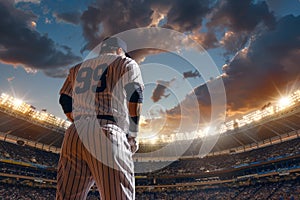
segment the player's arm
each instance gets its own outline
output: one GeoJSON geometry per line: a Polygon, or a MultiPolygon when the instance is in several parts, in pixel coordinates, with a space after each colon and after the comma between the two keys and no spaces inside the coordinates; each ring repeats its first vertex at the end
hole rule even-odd
{"type": "Polygon", "coordinates": [[[59,100],[60,105],[61,105],[64,112],[67,118],[72,122],[74,121],[72,114],[72,97],[69,96],[65,94],[61,94],[59,100]]]}
{"type": "Polygon", "coordinates": [[[72,72],[70,69],[70,72],[63,85],[60,91],[60,95],[59,102],[63,110],[63,111],[68,119],[69,120],[72,122],[74,121],[72,114],[72,100],[73,102],[72,95],[72,82],[71,80],[72,72]]]}
{"type": "Polygon", "coordinates": [[[139,130],[139,124],[141,111],[143,99],[143,90],[141,85],[137,83],[133,82],[134,83],[130,83],[125,86],[126,95],[128,103],[129,119],[129,131],[127,136],[129,144],[131,145],[131,150],[134,154],[138,149],[138,144],[136,140],[139,130]]]}
{"type": "Polygon", "coordinates": [[[129,102],[128,103],[128,107],[130,120],[129,129],[128,137],[137,137],[139,130],[140,112],[141,112],[142,104],[143,103],[129,102]]]}

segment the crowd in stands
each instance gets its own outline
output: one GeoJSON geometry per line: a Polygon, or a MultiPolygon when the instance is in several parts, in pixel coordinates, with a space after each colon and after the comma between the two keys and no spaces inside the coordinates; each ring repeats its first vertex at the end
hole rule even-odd
{"type": "MultiPolygon", "coordinates": [[[[8,184],[0,183],[0,199],[3,200],[55,200],[55,196],[56,190],[55,188],[32,187],[30,186],[12,184],[8,184]]],[[[99,193],[96,191],[90,191],[88,195],[87,200],[99,200],[99,193]]]]}
{"type": "Polygon", "coordinates": [[[184,191],[185,190],[177,191],[157,192],[145,192],[137,193],[136,198],[136,199],[151,200],[157,199],[164,200],[170,200],[168,199],[177,200],[195,199],[200,200],[221,200],[233,199],[234,193],[235,192],[230,189],[226,188],[227,189],[216,189],[206,190],[198,191],[200,190],[188,191],[190,190],[184,191]]]}
{"type": "MultiPolygon", "coordinates": [[[[212,171],[227,168],[258,161],[262,162],[267,161],[271,159],[276,159],[276,157],[281,156],[281,157],[290,156],[300,154],[300,138],[270,146],[254,150],[247,152],[236,154],[232,154],[213,156],[201,158],[187,159],[183,159],[178,161],[165,163],[156,161],[150,162],[136,162],[136,171],[141,171],[150,172],[154,169],[160,169],[165,166],[169,166],[164,170],[160,170],[160,173],[166,173],[170,174],[179,173],[196,173],[206,171],[212,171]],[[139,170],[140,167],[144,170],[139,170]]],[[[59,159],[59,155],[54,153],[43,151],[32,147],[26,146],[22,146],[2,141],[0,141],[0,159],[11,159],[28,163],[34,163],[38,164],[52,167],[56,167],[59,159]]]]}
{"type": "Polygon", "coordinates": [[[152,200],[156,199],[165,200],[169,199],[176,200],[184,200],[188,199],[207,200],[226,200],[230,199],[235,200],[247,200],[251,199],[260,200],[300,200],[300,184],[299,180],[289,180],[291,181],[286,181],[271,183],[273,182],[265,183],[256,183],[252,185],[243,186],[237,187],[224,187],[206,188],[182,190],[178,190],[154,191],[145,191],[139,190],[137,193],[137,198],[135,199],[152,200]]]}
{"type": "Polygon", "coordinates": [[[136,171],[146,171],[151,172],[153,168],[153,170],[160,169],[164,166],[168,166],[163,169],[155,172],[157,174],[179,174],[177,173],[189,174],[205,172],[218,170],[241,166],[242,165],[249,164],[255,162],[264,162],[278,158],[292,156],[300,154],[300,138],[293,140],[254,150],[242,153],[236,154],[232,154],[213,156],[206,157],[202,158],[184,159],[179,160],[172,163],[170,165],[164,161],[158,162],[143,162],[135,163],[136,171]]]}
{"type": "Polygon", "coordinates": [[[6,174],[11,174],[20,176],[24,176],[35,177],[45,179],[56,180],[56,176],[57,174],[55,169],[48,169],[35,167],[19,165],[10,163],[0,162],[0,172],[6,174]]]}
{"type": "Polygon", "coordinates": [[[40,188],[20,185],[0,184],[0,199],[3,200],[10,200],[14,199],[21,200],[46,200],[55,199],[55,191],[54,189],[46,188],[40,188]]]}
{"type": "MultiPolygon", "coordinates": [[[[250,199],[261,200],[300,200],[300,180],[299,179],[265,183],[258,183],[242,186],[232,186],[228,187],[220,186],[199,188],[195,187],[176,189],[168,189],[166,188],[154,191],[148,191],[137,189],[136,195],[136,199],[151,200],[159,199],[160,200],[184,200],[188,199],[193,200],[226,200],[230,199],[235,200],[246,200],[250,199]]],[[[55,200],[55,188],[43,188],[20,185],[15,185],[0,183],[0,199],[7,200],[13,199],[28,200],[55,200]]],[[[87,200],[99,200],[99,193],[94,189],[89,192],[87,200]]]]}
{"type": "MultiPolygon", "coordinates": [[[[243,153],[236,154],[212,156],[203,158],[183,159],[173,162],[167,163],[159,162],[135,163],[136,168],[143,167],[151,172],[151,168],[157,169],[157,165],[161,165],[159,171],[152,172],[156,175],[165,175],[192,174],[231,168],[255,162],[265,162],[291,156],[296,156],[300,154],[300,138],[243,153]],[[162,168],[163,164],[166,167],[162,168]]],[[[268,199],[289,200],[300,199],[300,182],[299,178],[297,180],[279,182],[264,184],[260,183],[251,185],[235,187],[216,188],[176,191],[166,191],[154,192],[150,190],[137,191],[137,199],[203,199],[207,200],[212,199],[236,199],[240,200],[249,199],[268,199]]],[[[0,159],[5,159],[19,161],[53,167],[56,166],[60,155],[36,149],[32,147],[9,143],[0,141],[0,159]]],[[[56,190],[52,189],[31,187],[29,186],[11,185],[7,186],[5,183],[0,183],[0,199],[54,199],[56,190]]],[[[50,179],[55,179],[55,170],[50,173],[43,174],[41,170],[34,171],[23,166],[9,166],[9,163],[1,163],[0,172],[10,174],[26,175],[50,179]]],[[[94,200],[98,199],[98,193],[94,191],[89,194],[88,200],[94,200]]],[[[144,184],[154,184],[152,182],[144,184]]]]}
{"type": "Polygon", "coordinates": [[[14,159],[12,160],[19,161],[29,163],[36,163],[42,165],[53,167],[56,167],[59,159],[59,155],[54,153],[49,152],[40,150],[39,149],[28,146],[23,146],[16,144],[11,143],[2,141],[0,141],[0,159],[14,159]]]}

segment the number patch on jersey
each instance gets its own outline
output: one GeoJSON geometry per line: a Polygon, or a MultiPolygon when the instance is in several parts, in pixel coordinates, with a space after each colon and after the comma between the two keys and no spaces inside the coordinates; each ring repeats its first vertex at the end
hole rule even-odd
{"type": "Polygon", "coordinates": [[[79,70],[77,75],[76,80],[79,83],[81,83],[81,86],[77,86],[75,89],[75,92],[81,94],[79,93],[83,93],[87,91],[91,88],[93,92],[99,93],[104,91],[106,87],[106,78],[108,66],[107,64],[100,64],[102,65],[98,65],[94,70],[90,67],[86,67],[79,70]],[[95,85],[90,85],[92,84],[92,80],[96,81],[98,83],[95,85]]]}

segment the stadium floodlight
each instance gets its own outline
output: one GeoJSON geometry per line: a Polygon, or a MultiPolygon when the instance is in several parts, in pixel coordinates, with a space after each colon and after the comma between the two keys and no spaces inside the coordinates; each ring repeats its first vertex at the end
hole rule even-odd
{"type": "Polygon", "coordinates": [[[18,107],[24,102],[20,99],[14,98],[13,103],[13,105],[16,107],[18,107]]]}
{"type": "Polygon", "coordinates": [[[282,97],[279,101],[278,103],[280,108],[283,108],[281,109],[286,108],[290,106],[291,106],[292,103],[289,97],[282,97]]]}
{"type": "Polygon", "coordinates": [[[211,127],[210,126],[206,126],[208,127],[205,127],[203,131],[203,135],[204,137],[209,135],[210,131],[211,131],[211,127]]]}
{"type": "Polygon", "coordinates": [[[5,99],[3,98],[8,98],[8,95],[6,93],[2,93],[1,96],[1,98],[5,99]]]}
{"type": "Polygon", "coordinates": [[[155,136],[151,138],[150,139],[150,143],[152,144],[156,144],[158,142],[158,138],[155,136]]]}

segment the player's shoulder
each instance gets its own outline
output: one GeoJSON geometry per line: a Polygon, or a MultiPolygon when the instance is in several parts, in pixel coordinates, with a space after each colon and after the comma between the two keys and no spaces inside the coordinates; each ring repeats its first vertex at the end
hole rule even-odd
{"type": "Polygon", "coordinates": [[[81,62],[79,63],[78,63],[70,68],[69,71],[69,75],[71,75],[71,76],[77,73],[79,70],[82,64],[82,62],[81,62]]]}
{"type": "Polygon", "coordinates": [[[136,62],[133,58],[126,56],[122,58],[126,60],[129,62],[131,62],[136,63],[136,62]]]}
{"type": "Polygon", "coordinates": [[[121,58],[123,62],[125,67],[130,68],[134,68],[139,67],[137,63],[134,59],[127,57],[121,57],[121,58]]]}
{"type": "Polygon", "coordinates": [[[81,61],[80,63],[78,63],[70,68],[69,71],[76,71],[81,67],[82,63],[81,61]]]}
{"type": "Polygon", "coordinates": [[[129,71],[127,70],[130,69],[138,67],[138,65],[135,60],[132,59],[127,57],[123,56],[116,55],[115,59],[114,60],[111,64],[115,68],[121,70],[129,71]]]}
{"type": "Polygon", "coordinates": [[[69,72],[72,73],[77,73],[79,69],[83,66],[87,65],[91,62],[94,62],[92,61],[96,59],[94,58],[89,58],[91,59],[87,59],[83,61],[78,63],[69,69],[69,72]]]}

